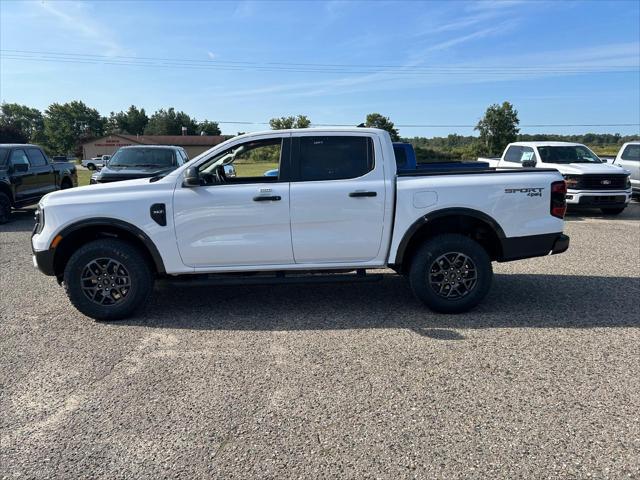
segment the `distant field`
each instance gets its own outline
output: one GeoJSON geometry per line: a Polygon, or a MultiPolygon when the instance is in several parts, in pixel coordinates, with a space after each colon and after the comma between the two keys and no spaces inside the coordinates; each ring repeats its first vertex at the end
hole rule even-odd
{"type": "Polygon", "coordinates": [[[78,181],[78,185],[81,186],[89,185],[89,182],[91,175],[94,172],[84,169],[77,169],[78,181]]]}
{"type": "Polygon", "coordinates": [[[242,177],[251,176],[263,176],[266,171],[278,168],[278,163],[260,162],[254,163],[234,163],[236,170],[237,175],[242,177]]]}

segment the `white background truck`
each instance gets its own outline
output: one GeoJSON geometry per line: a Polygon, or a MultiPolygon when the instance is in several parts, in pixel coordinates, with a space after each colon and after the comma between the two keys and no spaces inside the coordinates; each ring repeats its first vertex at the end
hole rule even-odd
{"type": "Polygon", "coordinates": [[[481,158],[477,160],[488,162],[491,167],[514,169],[523,167],[550,168],[557,169],[567,181],[567,203],[569,207],[600,208],[603,213],[615,215],[623,211],[631,199],[631,186],[628,171],[618,166],[605,163],[585,145],[567,142],[516,142],[508,145],[500,158],[481,158]]]}
{"type": "Polygon", "coordinates": [[[492,279],[492,261],[505,261],[564,252],[570,239],[562,233],[565,208],[565,183],[558,171],[538,169],[511,171],[480,170],[434,173],[427,171],[397,172],[392,141],[384,130],[353,128],[284,130],[238,136],[215,147],[163,177],[90,186],[48,195],[39,203],[32,243],[34,262],[43,273],[54,276],[63,283],[71,301],[82,313],[97,319],[119,319],[130,315],[148,300],[156,277],[177,277],[202,281],[326,281],[346,276],[354,280],[367,278],[366,270],[387,267],[408,276],[412,290],[429,308],[441,312],[460,312],[472,308],[488,294],[492,279]],[[240,150],[244,159],[276,159],[279,176],[245,176],[246,165],[237,165],[237,176],[226,177],[224,163],[237,159],[240,150]]]}
{"type": "Polygon", "coordinates": [[[631,172],[630,179],[633,195],[640,197],[640,141],[634,141],[623,144],[612,163],[615,165],[621,167],[631,172]]]}

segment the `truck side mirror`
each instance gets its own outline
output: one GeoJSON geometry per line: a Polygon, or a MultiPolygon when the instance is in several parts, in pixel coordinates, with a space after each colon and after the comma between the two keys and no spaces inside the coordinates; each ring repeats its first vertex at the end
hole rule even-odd
{"type": "Polygon", "coordinates": [[[536,162],[537,163],[535,159],[530,159],[522,161],[522,167],[528,168],[532,168],[536,166],[536,162]]]}
{"type": "Polygon", "coordinates": [[[15,163],[17,164],[13,164],[13,168],[14,172],[20,172],[20,173],[28,171],[29,165],[25,163],[15,163]]]}
{"type": "Polygon", "coordinates": [[[185,170],[183,183],[183,187],[191,187],[200,186],[200,178],[198,170],[196,167],[190,167],[185,170]]]}

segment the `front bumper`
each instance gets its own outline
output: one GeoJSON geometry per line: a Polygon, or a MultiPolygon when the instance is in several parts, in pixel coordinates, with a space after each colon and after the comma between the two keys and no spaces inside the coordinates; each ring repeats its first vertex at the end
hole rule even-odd
{"type": "Polygon", "coordinates": [[[55,276],[54,263],[54,250],[46,250],[44,251],[34,251],[32,256],[34,267],[38,268],[42,273],[49,276],[55,276]]]}
{"type": "Polygon", "coordinates": [[[631,189],[616,191],[582,191],[568,189],[566,196],[567,207],[622,207],[629,203],[632,193],[631,189]]]}
{"type": "Polygon", "coordinates": [[[570,240],[568,236],[562,233],[556,233],[518,237],[505,238],[501,240],[502,245],[502,255],[499,261],[503,262],[535,257],[544,256],[551,254],[557,254],[565,252],[569,246],[570,240]]]}

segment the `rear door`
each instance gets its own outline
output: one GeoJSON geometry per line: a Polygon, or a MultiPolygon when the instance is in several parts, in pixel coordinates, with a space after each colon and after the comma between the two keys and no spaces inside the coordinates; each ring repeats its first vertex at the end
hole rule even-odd
{"type": "Polygon", "coordinates": [[[38,196],[42,196],[57,189],[56,181],[53,167],[49,162],[40,149],[31,147],[26,149],[26,151],[30,165],[30,171],[33,176],[32,181],[34,194],[38,196]]]}
{"type": "Polygon", "coordinates": [[[294,134],[292,141],[292,178],[290,191],[291,235],[295,262],[299,264],[328,263],[352,263],[365,262],[375,259],[380,249],[384,225],[385,193],[384,172],[377,138],[372,136],[342,133],[317,135],[310,133],[294,134]]]}

